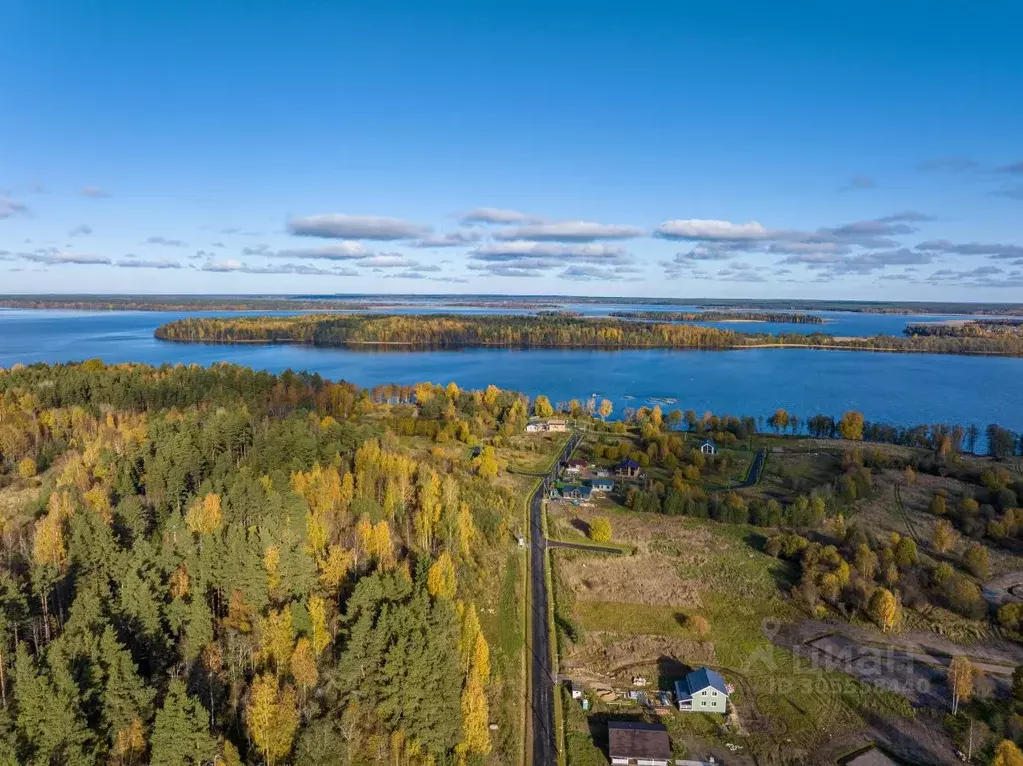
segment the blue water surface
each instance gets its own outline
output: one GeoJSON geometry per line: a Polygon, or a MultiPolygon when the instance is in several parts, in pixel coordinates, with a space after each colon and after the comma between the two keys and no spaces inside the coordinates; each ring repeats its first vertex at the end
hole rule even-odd
{"type": "MultiPolygon", "coordinates": [[[[359,351],[292,346],[182,344],[155,340],[152,333],[159,324],[197,313],[173,312],[109,312],[0,310],[0,366],[100,358],[107,362],[180,363],[210,364],[224,360],[274,372],[288,369],[313,371],[331,379],[345,379],[366,387],[383,383],[456,382],[462,387],[481,388],[489,384],[534,395],[544,393],[557,403],[595,395],[613,400],[616,413],[660,399],[676,399],[661,406],[740,415],[768,415],[780,406],[803,418],[820,412],[837,416],[847,409],[861,410],[867,419],[905,425],[940,422],[983,426],[992,422],[1023,432],[1023,359],[1017,358],[784,349],[713,351],[634,350],[627,351],[474,349],[461,351],[359,351]]],[[[843,314],[841,318],[871,331],[859,333],[843,330],[840,334],[876,334],[922,318],[900,316],[843,314]]],[[[747,330],[764,326],[759,324],[727,325],[747,330]]],[[[202,312],[198,315],[222,315],[239,312],[202,312]]],[[[821,327],[784,325],[785,329],[821,327]]]]}

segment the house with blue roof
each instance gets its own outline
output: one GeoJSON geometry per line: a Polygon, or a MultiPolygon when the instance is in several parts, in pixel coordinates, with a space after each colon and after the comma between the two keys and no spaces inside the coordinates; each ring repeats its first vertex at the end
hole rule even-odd
{"type": "Polygon", "coordinates": [[[570,484],[566,484],[561,488],[561,493],[564,498],[571,499],[589,500],[591,496],[592,491],[591,487],[582,485],[570,484]]]}
{"type": "Polygon", "coordinates": [[[630,458],[622,461],[614,467],[616,475],[632,478],[637,477],[640,472],[640,466],[639,462],[630,458]]]}
{"type": "Polygon", "coordinates": [[[596,478],[591,480],[589,484],[593,492],[598,493],[613,492],[614,482],[611,478],[596,478]]]}
{"type": "Polygon", "coordinates": [[[705,667],[690,673],[684,678],[675,682],[675,691],[679,710],[686,712],[726,713],[729,693],[728,688],[722,676],[715,671],[705,667]]]}

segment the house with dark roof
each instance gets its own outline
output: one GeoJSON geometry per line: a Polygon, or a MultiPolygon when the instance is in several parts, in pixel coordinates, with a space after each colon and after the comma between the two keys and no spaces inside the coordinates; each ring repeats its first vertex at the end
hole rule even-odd
{"type": "Polygon", "coordinates": [[[574,499],[589,500],[593,490],[588,486],[572,484],[567,484],[562,487],[561,492],[562,496],[568,499],[574,499]]]}
{"type": "Polygon", "coordinates": [[[701,444],[700,449],[701,453],[705,455],[714,455],[717,453],[717,449],[716,445],[712,440],[708,439],[701,444]]]}
{"type": "Polygon", "coordinates": [[[632,458],[621,461],[615,468],[616,475],[630,477],[630,478],[638,476],[640,472],[640,463],[632,458]]]}
{"type": "Polygon", "coordinates": [[[588,467],[588,462],[583,459],[572,459],[567,461],[565,470],[569,473],[579,473],[588,467]]]}
{"type": "Polygon", "coordinates": [[[670,742],[666,728],[660,724],[625,721],[608,721],[609,755],[611,764],[625,766],[635,765],[652,766],[667,766],[671,758],[670,742]]]}
{"type": "Polygon", "coordinates": [[[613,491],[614,485],[614,481],[609,478],[595,478],[590,481],[590,486],[593,492],[598,493],[604,493],[613,491]]]}
{"type": "Polygon", "coordinates": [[[675,682],[675,690],[679,710],[686,712],[726,713],[729,693],[728,688],[722,676],[715,671],[705,667],[690,673],[684,678],[675,682]]]}

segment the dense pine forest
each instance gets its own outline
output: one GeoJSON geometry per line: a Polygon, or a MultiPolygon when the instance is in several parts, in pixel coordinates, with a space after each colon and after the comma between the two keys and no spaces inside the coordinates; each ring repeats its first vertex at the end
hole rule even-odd
{"type": "Polygon", "coordinates": [[[491,387],[484,393],[424,385],[371,392],[306,374],[271,375],[225,364],[211,368],[129,365],[91,363],[13,368],[0,377],[0,764],[311,764],[370,763],[421,764],[513,762],[521,740],[521,653],[503,650],[504,621],[516,617],[515,587],[498,579],[522,516],[522,494],[512,490],[488,445],[474,456],[470,445],[522,431],[527,416],[524,397],[491,387]]]}
{"type": "Polygon", "coordinates": [[[612,318],[583,318],[564,314],[537,316],[481,315],[350,315],[308,314],[293,316],[219,317],[181,319],[158,327],[155,336],[163,340],[193,342],[248,343],[300,343],[320,346],[377,347],[400,347],[404,350],[434,350],[478,347],[623,349],[634,348],[714,349],[773,347],[804,347],[824,349],[959,354],[1023,355],[1023,336],[1006,334],[980,337],[903,336],[843,337],[822,334],[771,334],[743,333],[698,325],[629,321],[612,318]]]}
{"type": "Polygon", "coordinates": [[[788,312],[742,311],[719,311],[685,312],[649,310],[651,311],[618,311],[610,312],[609,316],[617,318],[683,322],[709,322],[742,321],[799,324],[825,324],[826,320],[818,315],[788,312]]]}

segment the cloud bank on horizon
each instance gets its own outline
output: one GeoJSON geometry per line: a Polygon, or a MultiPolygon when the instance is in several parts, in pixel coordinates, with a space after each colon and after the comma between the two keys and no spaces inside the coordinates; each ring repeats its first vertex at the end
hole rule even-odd
{"type": "Polygon", "coordinates": [[[541,23],[519,8],[435,9],[410,26],[396,9],[297,9],[286,33],[273,13],[237,15],[227,6],[150,23],[149,11],[97,19],[79,8],[57,16],[31,4],[10,15],[0,33],[0,68],[13,74],[0,85],[0,99],[11,107],[0,146],[0,292],[492,292],[714,297],[1023,300],[1023,105],[998,95],[1011,92],[1023,63],[1009,9],[963,16],[935,7],[924,20],[905,10],[884,8],[885,25],[872,24],[869,8],[856,19],[809,18],[786,8],[735,14],[722,9],[595,10],[585,18],[554,2],[541,23]],[[970,67],[954,67],[946,54],[950,44],[969,46],[970,67]],[[208,37],[228,25],[239,32],[210,50],[208,37]],[[160,93],[137,88],[139,78],[164,78],[160,93]],[[47,52],[31,44],[43,32],[55,42],[47,52]],[[192,45],[210,51],[207,61],[187,54],[192,45]],[[757,35],[722,34],[737,25],[757,35]],[[274,65],[259,50],[281,52],[274,65]]]}

